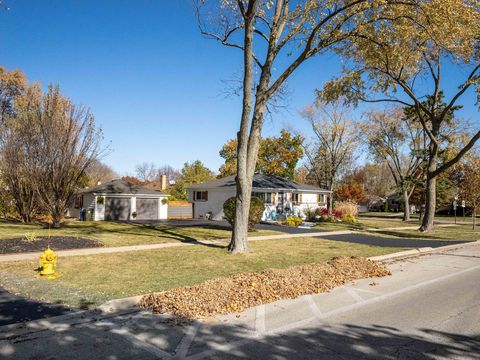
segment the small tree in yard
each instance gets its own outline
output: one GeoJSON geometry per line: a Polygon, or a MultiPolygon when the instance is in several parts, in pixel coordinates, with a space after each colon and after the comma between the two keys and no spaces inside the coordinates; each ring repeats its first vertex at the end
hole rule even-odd
{"type": "MultiPolygon", "coordinates": [[[[261,222],[262,216],[265,208],[263,200],[257,197],[252,197],[250,204],[248,223],[248,230],[253,232],[255,225],[261,222]]],[[[233,226],[235,222],[235,210],[236,202],[235,197],[231,197],[225,202],[223,206],[225,219],[233,226]]]]}
{"type": "Polygon", "coordinates": [[[87,109],[75,105],[68,99],[61,95],[58,87],[50,86],[47,93],[43,94],[39,87],[35,87],[16,100],[13,116],[7,120],[4,153],[10,158],[10,151],[16,151],[18,171],[14,168],[14,163],[8,162],[12,180],[16,178],[28,185],[29,192],[28,198],[38,204],[40,210],[50,215],[55,228],[60,226],[62,218],[77,192],[79,185],[83,180],[87,169],[101,154],[100,142],[102,138],[101,131],[96,128],[94,118],[87,109]]]}
{"type": "Polygon", "coordinates": [[[480,205],[480,157],[476,156],[471,156],[466,163],[463,164],[461,172],[460,189],[461,198],[465,200],[466,204],[472,208],[472,217],[473,229],[477,228],[476,227],[476,218],[477,210],[480,205]]]}

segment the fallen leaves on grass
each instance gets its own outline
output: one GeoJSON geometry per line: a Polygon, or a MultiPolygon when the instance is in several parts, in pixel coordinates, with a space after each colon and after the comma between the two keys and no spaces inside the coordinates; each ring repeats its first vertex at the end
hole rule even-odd
{"type": "Polygon", "coordinates": [[[365,258],[355,257],[336,257],[327,262],[290,267],[285,269],[271,269],[258,273],[243,273],[227,277],[209,280],[197,285],[182,287],[158,293],[146,295],[140,300],[140,305],[156,313],[168,314],[183,318],[191,319],[242,311],[250,307],[271,302],[282,299],[294,298],[308,294],[324,292],[352,280],[364,278],[390,275],[389,271],[383,266],[365,258]]]}

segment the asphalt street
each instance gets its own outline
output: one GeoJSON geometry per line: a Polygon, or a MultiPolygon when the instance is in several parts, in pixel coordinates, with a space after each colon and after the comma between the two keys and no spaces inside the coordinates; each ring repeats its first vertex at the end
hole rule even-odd
{"type": "Polygon", "coordinates": [[[362,280],[347,284],[330,292],[281,301],[252,308],[240,313],[183,325],[173,325],[169,317],[151,314],[134,308],[119,313],[101,314],[93,312],[49,318],[22,324],[0,327],[0,357],[7,359],[35,359],[39,358],[58,359],[230,359],[480,359],[480,243],[456,249],[395,262],[389,265],[393,275],[387,277],[362,280]]]}

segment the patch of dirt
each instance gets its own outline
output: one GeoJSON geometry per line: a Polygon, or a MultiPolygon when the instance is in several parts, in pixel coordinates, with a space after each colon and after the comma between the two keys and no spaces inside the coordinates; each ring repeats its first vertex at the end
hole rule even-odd
{"type": "Polygon", "coordinates": [[[385,276],[391,274],[389,270],[382,265],[367,259],[359,257],[336,257],[327,262],[297,266],[284,269],[272,269],[257,273],[243,273],[228,277],[209,280],[197,285],[182,287],[158,293],[146,295],[140,300],[140,305],[156,313],[169,314],[185,319],[191,319],[209,317],[216,315],[242,311],[250,307],[268,303],[283,299],[295,298],[304,295],[325,292],[353,280],[364,278],[385,276]]]}
{"type": "Polygon", "coordinates": [[[103,245],[97,241],[85,238],[61,236],[51,236],[50,241],[45,237],[40,237],[34,240],[30,241],[24,238],[0,239],[0,254],[24,253],[31,252],[44,251],[50,244],[50,248],[55,251],[60,250],[77,249],[86,248],[103,247],[103,245]]]}

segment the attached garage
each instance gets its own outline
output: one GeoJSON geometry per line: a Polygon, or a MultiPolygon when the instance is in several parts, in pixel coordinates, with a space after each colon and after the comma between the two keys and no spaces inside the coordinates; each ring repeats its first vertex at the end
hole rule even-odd
{"type": "Polygon", "coordinates": [[[144,220],[159,219],[159,199],[145,198],[140,198],[136,197],[136,214],[137,212],[136,220],[144,220]]]}
{"type": "Polygon", "coordinates": [[[131,197],[110,197],[106,196],[105,199],[105,205],[104,214],[105,220],[129,220],[131,211],[131,197]]]}
{"type": "Polygon", "coordinates": [[[121,179],[119,179],[91,188],[82,190],[79,195],[79,199],[75,203],[69,211],[70,214],[77,214],[83,209],[96,221],[102,220],[113,221],[158,220],[167,219],[168,215],[168,202],[166,200],[168,195],[137,185],[129,183],[121,179]],[[82,204],[78,207],[76,204],[82,204]]]}

